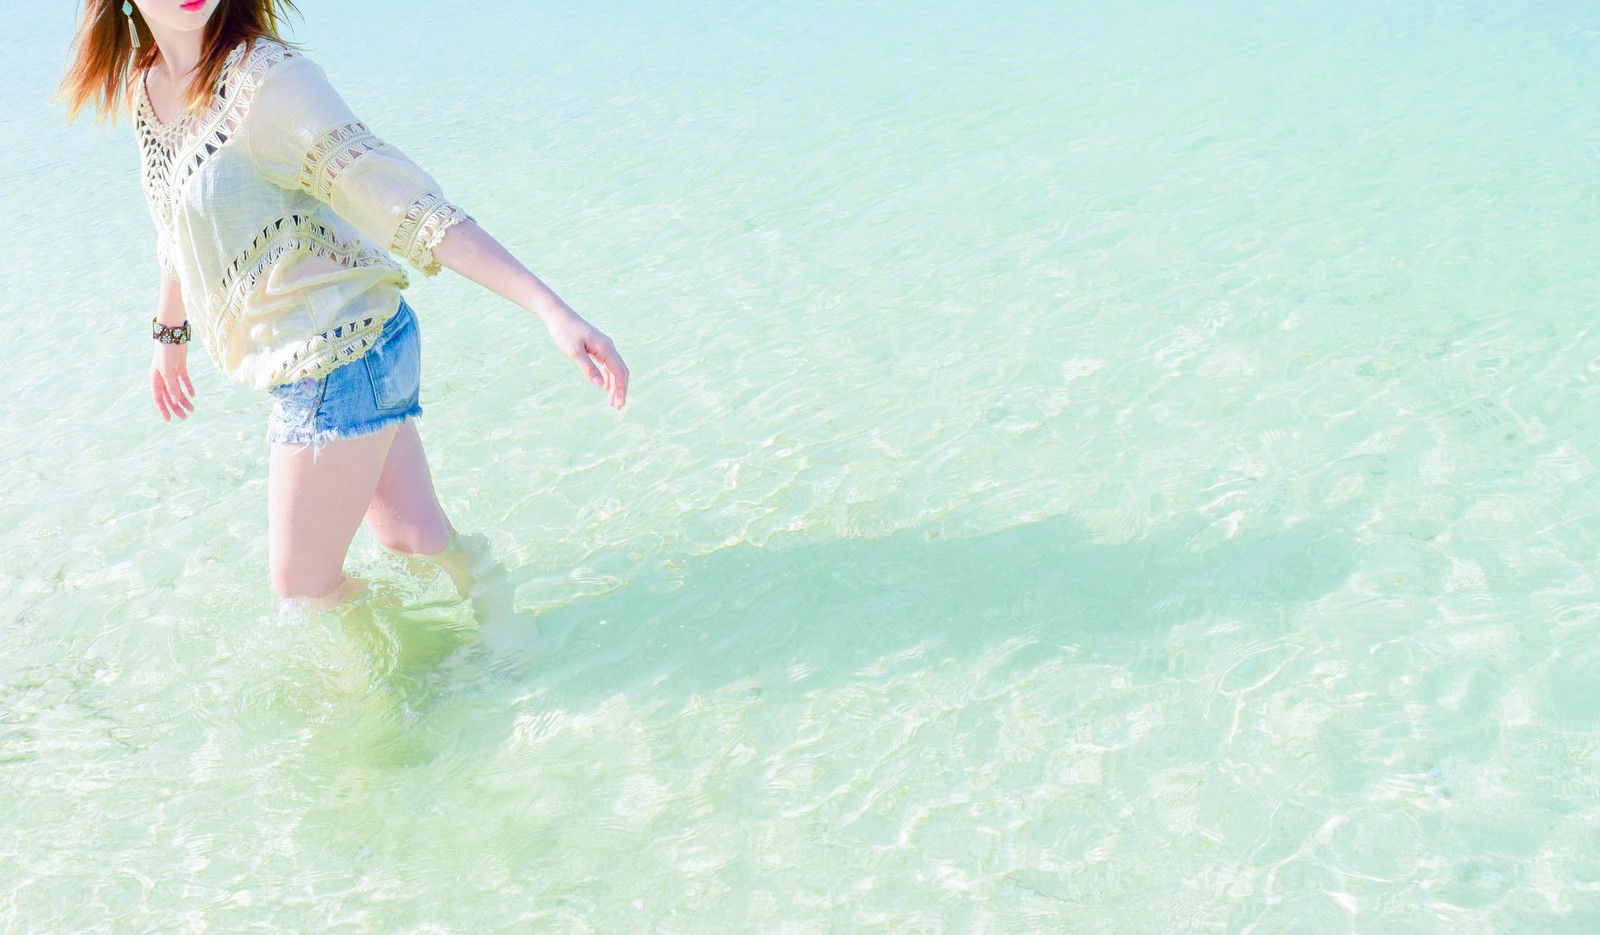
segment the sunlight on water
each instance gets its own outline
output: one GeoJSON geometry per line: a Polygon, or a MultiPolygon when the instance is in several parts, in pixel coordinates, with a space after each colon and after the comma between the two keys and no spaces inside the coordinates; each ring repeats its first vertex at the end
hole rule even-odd
{"type": "Polygon", "coordinates": [[[1600,928],[1600,593],[1596,589],[1600,367],[1595,9],[1578,3],[1092,4],[593,4],[571,10],[481,0],[449,6],[305,3],[301,38],[364,120],[439,177],[448,192],[619,343],[637,377],[626,413],[608,411],[527,316],[447,275],[410,290],[425,336],[423,437],[454,523],[483,537],[465,578],[387,555],[363,532],[350,559],[368,593],[341,615],[277,610],[266,582],[264,399],[197,367],[197,417],[164,427],[142,394],[156,271],[129,128],[64,127],[48,101],[73,27],[68,3],[19,7],[0,39],[12,279],[0,438],[0,806],[0,915],[16,931],[198,931],[1588,933],[1600,928]]]}

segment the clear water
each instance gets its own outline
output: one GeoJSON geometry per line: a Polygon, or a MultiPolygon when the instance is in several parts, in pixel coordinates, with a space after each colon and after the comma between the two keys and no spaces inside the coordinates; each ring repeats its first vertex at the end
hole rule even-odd
{"type": "Polygon", "coordinates": [[[1175,2],[586,3],[311,3],[297,32],[374,129],[398,143],[624,349],[637,377],[627,412],[611,413],[525,316],[448,275],[413,289],[427,344],[424,436],[457,525],[486,535],[495,558],[473,603],[359,537],[351,562],[374,587],[362,616],[309,620],[277,614],[265,578],[263,401],[198,366],[199,413],[185,425],[161,425],[143,392],[155,267],[128,128],[63,127],[46,103],[66,54],[72,3],[8,4],[0,42],[8,267],[0,445],[0,915],[7,931],[1581,933],[1600,929],[1600,587],[1597,583],[1600,236],[1600,10],[1582,2],[1175,2]]]}

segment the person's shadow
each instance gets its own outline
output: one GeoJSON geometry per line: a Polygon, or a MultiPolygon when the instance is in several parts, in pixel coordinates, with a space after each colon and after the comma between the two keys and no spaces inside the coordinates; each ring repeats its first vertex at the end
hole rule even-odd
{"type": "MultiPolygon", "coordinates": [[[[1053,518],[963,539],[920,528],[877,539],[848,539],[798,547],[733,547],[709,555],[656,561],[617,590],[534,613],[517,608],[513,574],[489,557],[473,574],[466,600],[418,604],[373,602],[369,612],[348,617],[333,632],[335,662],[317,661],[319,673],[289,705],[298,711],[273,732],[303,732],[310,757],[304,764],[343,806],[359,806],[368,790],[383,788],[392,770],[423,766],[445,752],[457,764],[493,757],[530,711],[580,713],[620,697],[639,710],[680,711],[706,697],[771,702],[949,661],[970,666],[1007,641],[1026,644],[1000,671],[975,673],[986,691],[1006,691],[1015,665],[1033,667],[1061,655],[1168,674],[1171,628],[1202,616],[1269,617],[1276,626],[1293,626],[1293,610],[1334,589],[1353,568],[1347,536],[1313,521],[1253,541],[1225,540],[1199,552],[1201,520],[1190,530],[1123,544],[1100,544],[1066,518],[1053,518]]],[[[273,684],[286,673],[274,665],[273,684]]]]}
{"type": "Polygon", "coordinates": [[[970,538],[949,537],[931,529],[914,529],[879,539],[847,539],[793,548],[736,547],[699,557],[660,561],[620,589],[542,612],[534,641],[514,618],[511,630],[488,626],[485,636],[525,654],[525,685],[551,693],[565,706],[581,707],[621,692],[687,697],[737,683],[778,686],[799,666],[808,673],[806,686],[854,678],[859,671],[913,649],[959,660],[975,659],[985,648],[1022,635],[1092,653],[1116,653],[1148,643],[1166,627],[1204,613],[1227,614],[1303,604],[1333,590],[1354,564],[1342,536],[1312,521],[1254,541],[1227,540],[1197,553],[1194,530],[1117,545],[1098,544],[1071,521],[1057,517],[970,538]]]}

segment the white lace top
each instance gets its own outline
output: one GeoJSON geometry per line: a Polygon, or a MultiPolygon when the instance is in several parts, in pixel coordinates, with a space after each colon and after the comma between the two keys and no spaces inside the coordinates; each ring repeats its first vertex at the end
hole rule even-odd
{"type": "Polygon", "coordinates": [[[427,276],[439,271],[431,253],[449,227],[469,218],[445,198],[433,178],[357,120],[312,60],[274,41],[260,40],[230,52],[209,105],[164,124],[157,119],[140,80],[135,82],[135,123],[140,138],[143,188],[157,231],[157,252],[166,275],[179,281],[192,328],[228,379],[262,388],[319,376],[364,353],[397,307],[407,274],[382,247],[395,252],[427,276]]]}

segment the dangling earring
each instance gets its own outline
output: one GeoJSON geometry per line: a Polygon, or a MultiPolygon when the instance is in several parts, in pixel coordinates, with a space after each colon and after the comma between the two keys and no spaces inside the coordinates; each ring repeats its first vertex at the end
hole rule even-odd
{"type": "Polygon", "coordinates": [[[124,0],[122,7],[122,11],[127,18],[128,29],[133,50],[138,51],[141,45],[137,28],[133,18],[133,8],[129,0],[124,0]]]}

